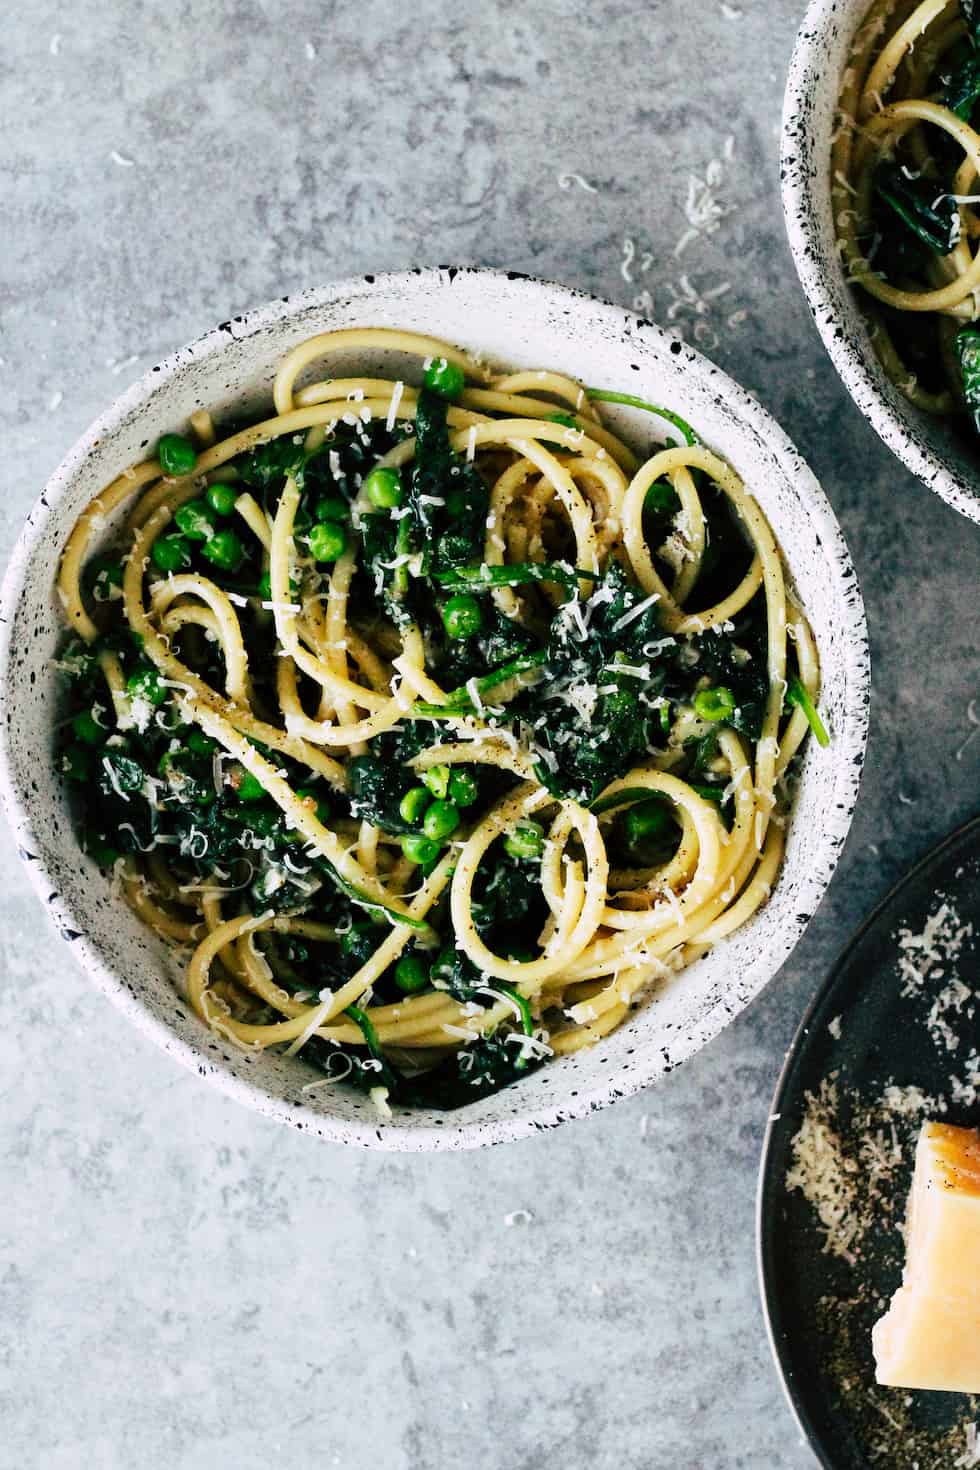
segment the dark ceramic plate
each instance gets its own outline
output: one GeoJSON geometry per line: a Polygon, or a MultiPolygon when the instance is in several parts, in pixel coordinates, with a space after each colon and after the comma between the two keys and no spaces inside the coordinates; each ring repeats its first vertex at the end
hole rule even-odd
{"type": "Polygon", "coordinates": [[[818,992],[789,1052],[775,1096],[761,1164],[758,1224],[761,1285],[772,1347],[793,1412],[822,1464],[830,1470],[926,1470],[973,1464],[980,1404],[964,1395],[915,1393],[876,1386],[869,1329],[900,1282],[904,1250],[901,1228],[911,1178],[915,1137],[924,1118],[980,1125],[977,1051],[980,1047],[980,817],[942,842],[893,890],[857,933],[818,992]],[[793,1143],[807,1116],[817,1115],[834,1133],[833,1156],[841,1165],[846,1195],[845,1228],[832,1232],[837,1249],[827,1247],[828,1237],[809,1194],[786,1184],[799,1159],[793,1143]]]}

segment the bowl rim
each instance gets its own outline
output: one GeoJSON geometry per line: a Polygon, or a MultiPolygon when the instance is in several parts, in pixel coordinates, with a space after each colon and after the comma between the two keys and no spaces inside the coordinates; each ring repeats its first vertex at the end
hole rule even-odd
{"type": "MultiPolygon", "coordinates": [[[[662,1059],[652,1048],[646,1066],[637,1057],[625,1076],[611,1078],[541,1107],[493,1119],[456,1123],[444,1130],[429,1124],[387,1129],[383,1124],[341,1119],[289,1101],[207,1057],[199,1046],[183,1039],[127,987],[76,918],[71,903],[62,898],[36,846],[30,804],[14,779],[8,706],[14,614],[25,591],[25,578],[36,544],[95,442],[105,439],[162,384],[183,371],[189,361],[220,353],[230,340],[277,328],[312,308],[363,293],[364,286],[447,285],[460,275],[519,283],[573,310],[582,304],[663,351],[678,350],[678,336],[612,302],[561,283],[491,266],[429,266],[350,277],[276,298],[213,327],[149,368],[88,426],[55,469],[31,509],[13,547],[0,590],[0,801],[30,881],[53,923],[92,983],[154,1044],[229,1097],[275,1120],[335,1143],[400,1152],[427,1152],[475,1148],[516,1140],[591,1113],[643,1089],[663,1073],[662,1059]]],[[[840,749],[834,788],[838,800],[824,825],[821,873],[804,875],[796,914],[790,915],[772,969],[755,994],[770,983],[807,927],[832,878],[853,819],[867,744],[871,679],[867,618],[860,587],[840,525],[821,486],[784,431],[760,401],[694,348],[684,344],[685,370],[711,378],[712,389],[740,423],[756,432],[800,490],[800,496],[840,580],[848,582],[842,645],[847,652],[846,673],[850,697],[839,733],[840,749]]],[[[701,1041],[697,1027],[688,1045],[672,1047],[672,1064],[679,1064],[726,1027],[730,1014],[701,1041]]]]}
{"type": "MultiPolygon", "coordinates": [[[[827,35],[847,11],[840,0],[810,0],[795,40],[784,93],[781,130],[780,173],[784,221],[795,268],[813,318],[832,363],[855,404],[895,456],[929,489],[967,518],[980,523],[980,468],[971,482],[923,442],[911,414],[902,412],[883,394],[878,360],[853,328],[860,311],[855,302],[852,317],[839,311],[841,300],[854,301],[846,282],[838,255],[829,260],[821,245],[820,210],[809,183],[813,172],[816,109],[812,99],[833,83],[835,105],[839,78],[828,74],[827,35]]],[[[859,0],[851,36],[870,8],[870,0],[859,0]]]]}

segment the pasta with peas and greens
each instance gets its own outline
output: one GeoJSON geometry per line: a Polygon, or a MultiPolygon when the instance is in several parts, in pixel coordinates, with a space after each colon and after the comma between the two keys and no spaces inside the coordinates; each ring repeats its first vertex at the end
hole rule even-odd
{"type": "Polygon", "coordinates": [[[317,336],[291,350],[276,375],[270,417],[218,429],[206,411],[102,491],[80,518],[63,553],[58,586],[71,635],[59,660],[71,692],[58,761],[76,796],[83,843],[146,924],[186,955],[186,995],[205,1025],[243,1048],[280,1047],[371,1093],[375,1103],[451,1107],[479,1098],[610,1032],[656,987],[749,919],[770,892],[783,852],[789,769],[811,727],[822,743],[817,652],[764,515],[738,477],[675,413],[547,371],[496,372],[450,345],[411,333],[369,327],[317,336]],[[601,422],[603,401],[635,404],[676,441],[642,460],[601,422]],[[389,349],[418,362],[418,386],[393,378],[316,376],[336,350],[370,357],[389,349]]]}
{"type": "Polygon", "coordinates": [[[927,413],[980,428],[980,137],[980,5],[974,0],[876,0],[856,33],[844,74],[832,151],[831,197],[839,247],[851,281],[859,287],[874,347],[889,377],[911,402],[927,413]]]}

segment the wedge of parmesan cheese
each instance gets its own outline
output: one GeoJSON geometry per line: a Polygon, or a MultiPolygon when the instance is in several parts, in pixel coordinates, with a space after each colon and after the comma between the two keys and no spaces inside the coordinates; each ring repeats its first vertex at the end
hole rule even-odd
{"type": "Polygon", "coordinates": [[[908,1221],[907,1255],[903,1283],[872,1331],[878,1383],[896,1387],[973,1393],[980,1392],[980,1132],[931,1122],[924,1124],[918,1142],[908,1221]]]}

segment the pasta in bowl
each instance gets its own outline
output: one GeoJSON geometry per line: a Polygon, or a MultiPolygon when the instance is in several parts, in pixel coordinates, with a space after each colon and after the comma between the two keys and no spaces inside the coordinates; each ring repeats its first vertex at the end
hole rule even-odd
{"type": "Polygon", "coordinates": [[[787,230],[796,268],[825,346],[851,395],[887,444],[930,488],[971,519],[980,519],[976,437],[980,411],[980,336],[976,288],[980,275],[977,169],[980,165],[978,54],[980,24],[975,5],[963,0],[811,0],[794,52],[785,94],[781,172],[787,230]]]}
{"type": "MultiPolygon", "coordinates": [[[[810,735],[825,745],[822,654],[765,513],[732,464],[708,445],[684,397],[661,405],[611,385],[587,389],[563,361],[531,368],[407,326],[335,324],[306,337],[293,320],[270,392],[163,420],[150,453],[100,487],[67,535],[57,566],[58,599],[72,634],[54,659],[67,691],[55,754],[84,849],[167,953],[194,1040],[234,1071],[270,1061],[311,1118],[338,1108],[384,1142],[450,1127],[467,1142],[474,1112],[525,1120],[516,1101],[643,1018],[762,917],[780,870],[797,775],[810,735]],[[632,413],[629,436],[602,415],[632,413]]],[[[829,712],[831,761],[852,732],[829,712]]]]}

